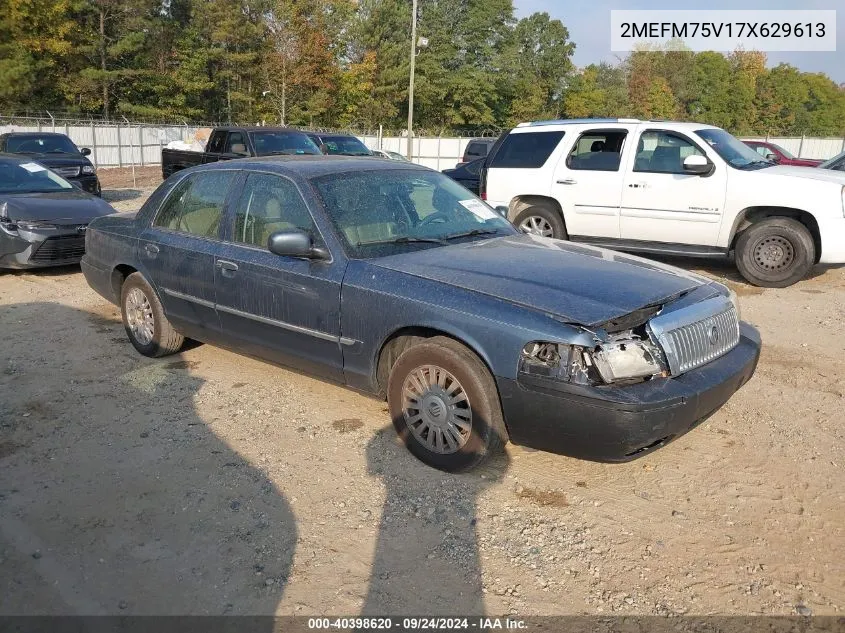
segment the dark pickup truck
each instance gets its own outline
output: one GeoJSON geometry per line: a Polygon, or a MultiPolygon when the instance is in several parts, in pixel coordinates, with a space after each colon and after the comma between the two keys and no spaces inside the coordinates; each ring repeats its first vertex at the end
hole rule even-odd
{"type": "Polygon", "coordinates": [[[170,149],[162,149],[162,175],[165,179],[177,171],[198,165],[225,160],[249,157],[279,155],[299,155],[304,154],[321,155],[320,149],[305,133],[294,129],[279,127],[220,127],[213,130],[204,152],[170,149]]]}

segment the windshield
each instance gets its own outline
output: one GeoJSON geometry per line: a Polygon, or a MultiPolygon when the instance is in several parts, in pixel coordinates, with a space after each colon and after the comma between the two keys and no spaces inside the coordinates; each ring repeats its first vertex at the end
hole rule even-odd
{"type": "Polygon", "coordinates": [[[313,182],[327,210],[329,217],[354,257],[367,258],[384,256],[419,248],[441,246],[465,239],[517,234],[516,229],[488,206],[458,184],[440,173],[410,169],[396,169],[332,174],[315,178],[313,182]]]}
{"type": "Polygon", "coordinates": [[[359,139],[349,136],[323,136],[322,141],[330,155],[339,155],[368,156],[373,154],[359,139]]]}
{"type": "Polygon", "coordinates": [[[6,151],[12,153],[31,153],[35,154],[48,153],[79,153],[78,149],[69,138],[64,136],[44,135],[28,135],[24,136],[12,136],[7,139],[6,147],[6,151]]]}
{"type": "Polygon", "coordinates": [[[0,165],[0,193],[35,193],[52,192],[73,189],[73,185],[56,174],[37,163],[33,162],[22,163],[3,161],[0,165]]]}
{"type": "Polygon", "coordinates": [[[761,157],[756,151],[724,130],[716,128],[709,128],[696,131],[697,135],[701,138],[723,159],[734,168],[743,170],[748,169],[757,169],[774,165],[774,163],[761,157]]]}
{"type": "Polygon", "coordinates": [[[252,132],[251,135],[257,156],[280,155],[318,155],[322,153],[314,142],[304,134],[296,131],[262,131],[260,132],[252,132]]]}

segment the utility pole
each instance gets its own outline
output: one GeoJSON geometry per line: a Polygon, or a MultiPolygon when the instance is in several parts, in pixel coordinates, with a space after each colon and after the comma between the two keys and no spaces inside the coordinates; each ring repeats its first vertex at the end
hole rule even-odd
{"type": "Polygon", "coordinates": [[[407,152],[408,161],[412,160],[413,117],[414,99],[414,84],[415,62],[417,42],[416,40],[417,14],[417,0],[412,0],[412,28],[411,35],[409,95],[408,108],[408,125],[407,133],[408,137],[407,152]]]}

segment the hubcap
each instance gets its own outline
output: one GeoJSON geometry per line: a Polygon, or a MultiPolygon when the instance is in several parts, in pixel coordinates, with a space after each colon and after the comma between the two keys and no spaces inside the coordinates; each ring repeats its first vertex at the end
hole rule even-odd
{"type": "Polygon", "coordinates": [[[794,248],[791,242],[787,239],[781,236],[769,236],[758,241],[755,245],[753,251],[753,259],[758,268],[767,272],[775,272],[784,270],[790,267],[795,258],[794,248]]]}
{"type": "Polygon", "coordinates": [[[415,369],[406,378],[403,385],[403,400],[402,405],[405,422],[412,434],[430,451],[440,454],[448,454],[456,452],[465,445],[471,433],[472,425],[472,417],[470,405],[466,392],[454,375],[439,366],[427,365],[415,369]]]}
{"type": "Polygon", "coordinates": [[[153,340],[154,330],[154,318],[152,308],[148,299],[141,289],[134,288],[127,294],[125,309],[128,327],[136,340],[142,345],[147,345],[153,340]]]}
{"type": "Polygon", "coordinates": [[[537,235],[545,237],[553,237],[553,229],[550,223],[545,218],[538,216],[529,216],[522,221],[519,225],[519,229],[524,233],[537,235]]]}

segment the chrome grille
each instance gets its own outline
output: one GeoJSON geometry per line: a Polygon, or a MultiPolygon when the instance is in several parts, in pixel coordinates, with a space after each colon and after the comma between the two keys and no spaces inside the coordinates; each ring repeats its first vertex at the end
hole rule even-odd
{"type": "Polygon", "coordinates": [[[53,171],[63,177],[68,178],[72,178],[78,176],[80,172],[80,167],[76,166],[68,166],[66,167],[56,167],[52,168],[53,171]]]}
{"type": "Polygon", "coordinates": [[[678,375],[706,364],[720,357],[735,347],[739,341],[739,319],[735,307],[727,297],[717,297],[653,318],[649,324],[649,330],[665,354],[672,375],[678,375]]]}

